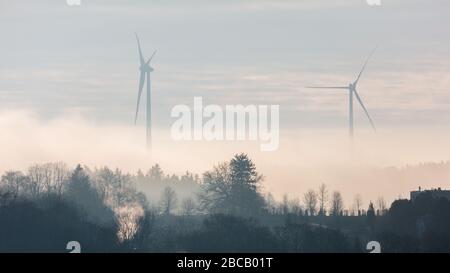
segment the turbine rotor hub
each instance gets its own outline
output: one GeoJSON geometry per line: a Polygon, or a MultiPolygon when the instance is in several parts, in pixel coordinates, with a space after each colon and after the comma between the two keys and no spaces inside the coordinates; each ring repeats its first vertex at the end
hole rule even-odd
{"type": "Polygon", "coordinates": [[[155,70],[149,65],[145,64],[146,65],[142,65],[140,68],[141,71],[144,72],[151,72],[155,70]]]}

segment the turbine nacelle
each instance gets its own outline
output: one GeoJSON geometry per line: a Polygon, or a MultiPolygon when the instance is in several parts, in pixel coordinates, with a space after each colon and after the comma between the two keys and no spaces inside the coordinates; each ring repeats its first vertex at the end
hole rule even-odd
{"type": "Polygon", "coordinates": [[[150,73],[154,71],[154,70],[150,65],[146,64],[142,65],[141,64],[140,68],[139,68],[142,73],[150,73]]]}
{"type": "Polygon", "coordinates": [[[141,72],[149,73],[155,70],[150,66],[150,62],[151,62],[156,53],[156,49],[153,53],[150,58],[146,61],[145,60],[143,53],[141,49],[139,38],[137,34],[136,35],[135,33],[138,46],[138,50],[140,62],[140,66],[139,68],[141,72]]]}

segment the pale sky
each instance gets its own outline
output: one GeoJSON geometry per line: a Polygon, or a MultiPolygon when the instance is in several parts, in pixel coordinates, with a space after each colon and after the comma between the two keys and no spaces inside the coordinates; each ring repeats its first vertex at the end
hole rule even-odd
{"type": "MultiPolygon", "coordinates": [[[[369,65],[361,82],[360,93],[379,127],[436,123],[448,124],[450,115],[442,115],[449,111],[450,97],[447,87],[450,80],[449,71],[450,31],[446,26],[450,24],[450,4],[447,0],[423,1],[397,0],[383,1],[383,7],[370,7],[362,0],[329,1],[317,0],[291,1],[287,0],[237,1],[117,1],[83,0],[81,7],[68,7],[64,0],[19,1],[0,1],[0,31],[2,35],[0,57],[0,107],[33,109],[45,117],[57,115],[70,108],[82,109],[93,119],[100,122],[128,124],[132,122],[137,90],[138,62],[134,33],[138,31],[142,40],[144,53],[148,56],[156,49],[153,78],[156,125],[165,128],[170,122],[170,110],[176,103],[191,103],[193,95],[201,95],[212,103],[281,104],[284,113],[283,120],[287,126],[304,127],[345,126],[347,111],[345,94],[332,91],[311,91],[303,87],[313,84],[347,84],[355,78],[369,52],[378,44],[379,48],[369,65]]],[[[363,115],[355,115],[362,120],[361,126],[367,127],[363,115]]]]}
{"type": "MultiPolygon", "coordinates": [[[[325,166],[340,166],[345,153],[348,114],[347,95],[333,90],[307,90],[308,85],[346,85],[355,79],[365,59],[375,46],[379,45],[362,78],[358,90],[378,129],[378,134],[374,136],[359,105],[355,105],[355,124],[358,141],[365,144],[357,146],[358,164],[380,167],[450,159],[445,145],[450,127],[450,2],[446,0],[384,0],[381,7],[369,7],[364,0],[231,0],[112,1],[108,0],[82,0],[81,7],[69,7],[64,0],[16,1],[0,0],[0,124],[2,132],[0,147],[9,152],[0,154],[0,163],[6,168],[24,168],[30,162],[52,160],[81,161],[96,165],[110,164],[131,169],[150,165],[140,149],[144,136],[144,112],[140,113],[138,127],[133,126],[138,80],[138,58],[134,32],[139,33],[144,53],[149,57],[154,49],[159,50],[153,61],[152,81],[156,137],[160,143],[160,156],[153,156],[153,161],[165,161],[167,169],[180,172],[188,168],[200,172],[240,151],[249,152],[261,165],[266,177],[267,188],[279,194],[314,187],[321,179],[325,166]],[[252,146],[230,143],[186,143],[170,144],[169,133],[171,124],[170,109],[177,104],[192,104],[194,96],[203,96],[204,103],[219,104],[280,104],[281,148],[276,154],[261,154],[252,146]],[[319,175],[311,169],[306,182],[299,183],[297,174],[285,171],[313,166],[321,170],[319,175]],[[97,156],[80,152],[83,148],[103,153],[97,156]],[[97,134],[108,134],[107,141],[97,134]],[[182,150],[184,156],[173,156],[182,150]],[[73,134],[77,130],[86,133],[73,134]],[[188,158],[193,153],[195,160],[188,158]]],[[[335,179],[334,185],[343,189],[356,188],[335,179]]],[[[407,191],[409,186],[390,192],[391,198],[407,191]]],[[[366,191],[368,197],[376,193],[366,191]]]]}

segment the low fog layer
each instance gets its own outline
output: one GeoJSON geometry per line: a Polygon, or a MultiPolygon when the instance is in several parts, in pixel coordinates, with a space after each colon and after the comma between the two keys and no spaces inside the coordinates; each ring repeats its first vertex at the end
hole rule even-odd
{"type": "Polygon", "coordinates": [[[181,175],[187,171],[200,175],[220,162],[227,161],[236,153],[246,152],[254,161],[259,172],[265,176],[263,184],[264,191],[273,193],[278,200],[286,193],[291,197],[301,197],[309,189],[317,189],[320,183],[326,183],[330,189],[342,191],[347,206],[351,206],[354,195],[360,193],[366,204],[382,195],[388,201],[401,197],[409,197],[409,191],[422,187],[450,188],[450,164],[446,163],[450,149],[447,141],[448,131],[440,130],[403,129],[386,131],[381,130],[376,134],[368,130],[357,130],[353,149],[349,144],[346,129],[324,130],[315,129],[292,131],[281,131],[280,136],[280,149],[275,152],[260,152],[258,142],[184,141],[176,142],[171,139],[170,128],[155,130],[152,155],[145,150],[145,140],[144,127],[136,126],[110,126],[93,124],[88,117],[76,112],[69,112],[56,119],[44,120],[29,111],[9,111],[0,113],[0,172],[15,169],[23,170],[35,163],[63,161],[72,167],[79,163],[94,167],[107,166],[111,168],[119,168],[126,172],[135,173],[139,170],[146,171],[157,162],[166,173],[174,173],[181,175]]]}

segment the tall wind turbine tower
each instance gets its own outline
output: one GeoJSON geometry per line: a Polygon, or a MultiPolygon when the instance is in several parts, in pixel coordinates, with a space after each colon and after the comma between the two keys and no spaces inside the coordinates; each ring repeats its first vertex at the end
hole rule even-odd
{"type": "Polygon", "coordinates": [[[155,50],[152,55],[146,62],[142,52],[139,39],[137,34],[135,33],[138,46],[139,55],[140,61],[140,68],[139,66],[140,74],[139,87],[138,94],[136,110],[135,119],[135,123],[136,125],[139,110],[140,100],[145,82],[146,82],[147,91],[146,96],[146,140],[147,148],[151,149],[152,138],[151,129],[151,117],[152,119],[151,110],[151,82],[150,73],[155,70],[149,65],[154,56],[156,52],[155,50]]]}
{"type": "Polygon", "coordinates": [[[349,136],[351,140],[353,140],[354,128],[353,97],[354,95],[363,109],[374,131],[376,131],[376,129],[372,119],[371,118],[357,91],[357,85],[366,67],[368,62],[372,56],[376,49],[376,47],[371,53],[364,64],[356,80],[352,82],[347,86],[331,86],[309,87],[307,88],[320,89],[335,89],[348,90],[349,98],[349,136]]]}

